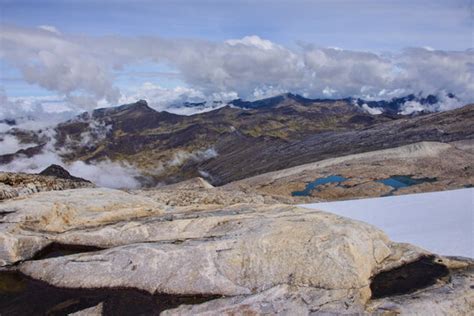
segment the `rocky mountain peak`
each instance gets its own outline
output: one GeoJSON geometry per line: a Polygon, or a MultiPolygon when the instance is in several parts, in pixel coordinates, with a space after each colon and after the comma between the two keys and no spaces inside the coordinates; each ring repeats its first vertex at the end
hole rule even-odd
{"type": "Polygon", "coordinates": [[[57,178],[75,181],[80,182],[86,182],[90,183],[91,182],[82,178],[76,177],[70,174],[66,169],[61,166],[56,164],[52,164],[45,169],[39,173],[39,175],[48,176],[53,176],[57,178]]]}
{"type": "Polygon", "coordinates": [[[156,111],[147,105],[149,104],[144,100],[140,100],[136,102],[115,107],[97,109],[93,111],[92,116],[95,118],[101,118],[107,116],[111,116],[127,114],[133,113],[136,114],[147,114],[156,113],[156,111]]]}

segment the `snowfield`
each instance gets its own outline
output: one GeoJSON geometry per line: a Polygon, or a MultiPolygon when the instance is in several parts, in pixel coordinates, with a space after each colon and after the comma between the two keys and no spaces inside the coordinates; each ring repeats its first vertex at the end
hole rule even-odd
{"type": "Polygon", "coordinates": [[[306,204],[299,205],[306,208],[322,210],[369,223],[385,231],[392,240],[400,242],[407,242],[421,247],[425,249],[443,255],[462,256],[474,258],[474,188],[448,191],[425,193],[377,198],[306,204]]]}

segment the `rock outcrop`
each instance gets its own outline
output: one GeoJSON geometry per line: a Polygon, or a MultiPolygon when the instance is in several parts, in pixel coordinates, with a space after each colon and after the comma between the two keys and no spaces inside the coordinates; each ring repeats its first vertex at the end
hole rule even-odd
{"type": "Polygon", "coordinates": [[[254,204],[276,203],[278,201],[269,196],[263,196],[259,194],[240,190],[230,190],[214,187],[202,178],[194,178],[180,183],[164,186],[158,189],[147,189],[130,191],[130,193],[148,197],[160,203],[173,207],[179,207],[180,209],[199,210],[203,209],[207,210],[241,203],[254,204]]]}
{"type": "Polygon", "coordinates": [[[72,175],[65,169],[61,166],[54,164],[52,164],[39,173],[40,175],[49,176],[53,176],[57,178],[70,180],[78,182],[91,182],[88,180],[86,180],[82,178],[76,177],[72,175]]]}
{"type": "Polygon", "coordinates": [[[182,305],[173,309],[166,310],[162,315],[322,315],[440,315],[470,315],[474,306],[474,295],[470,287],[474,279],[473,266],[471,262],[470,268],[462,270],[453,270],[450,282],[440,282],[421,291],[396,296],[370,300],[364,309],[354,303],[354,297],[350,296],[343,290],[329,290],[310,287],[293,287],[286,285],[280,285],[253,295],[243,296],[237,296],[212,300],[205,303],[194,305],[182,305]]]}
{"type": "Polygon", "coordinates": [[[411,245],[391,242],[383,232],[367,224],[327,213],[276,203],[258,195],[246,196],[242,192],[213,188],[198,180],[191,184],[146,191],[127,192],[107,189],[89,188],[40,193],[0,203],[0,291],[0,311],[21,314],[29,313],[28,304],[20,304],[21,299],[42,302],[41,311],[111,313],[119,308],[128,308],[144,314],[190,315],[281,314],[301,315],[321,313],[354,314],[406,311],[420,311],[430,302],[430,311],[453,312],[466,315],[474,303],[471,288],[473,262],[467,259],[450,259],[435,255],[411,245]],[[196,198],[178,202],[193,191],[196,198]],[[36,280],[34,285],[21,287],[17,284],[36,280]],[[124,307],[124,297],[132,298],[124,307]],[[208,199],[214,194],[220,197],[216,200],[208,199]]]}
{"type": "Polygon", "coordinates": [[[46,191],[94,187],[94,184],[86,180],[69,179],[59,178],[55,176],[20,173],[0,172],[0,201],[3,200],[28,195],[34,193],[46,191]]]}

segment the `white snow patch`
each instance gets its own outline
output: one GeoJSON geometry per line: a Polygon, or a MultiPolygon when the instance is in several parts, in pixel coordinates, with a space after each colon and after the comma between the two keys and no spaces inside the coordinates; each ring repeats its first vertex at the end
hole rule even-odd
{"type": "Polygon", "coordinates": [[[474,257],[474,188],[456,190],[377,198],[307,204],[299,205],[306,208],[317,209],[369,223],[385,231],[392,240],[399,242],[405,242],[413,244],[435,253],[446,255],[474,257]]]}

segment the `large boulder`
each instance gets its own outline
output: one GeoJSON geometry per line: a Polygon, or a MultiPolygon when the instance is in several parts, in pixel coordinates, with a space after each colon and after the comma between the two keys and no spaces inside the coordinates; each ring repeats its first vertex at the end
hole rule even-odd
{"type": "MultiPolygon", "coordinates": [[[[69,299],[81,302],[84,295],[90,299],[90,290],[102,300],[106,310],[118,300],[111,298],[124,289],[140,291],[139,297],[152,297],[147,300],[155,313],[169,309],[168,314],[270,314],[353,313],[379,312],[392,306],[394,310],[403,310],[387,298],[404,296],[423,288],[455,287],[456,295],[440,292],[433,294],[433,304],[442,304],[444,311],[455,305],[442,302],[443,297],[461,306],[455,310],[462,314],[474,302],[467,285],[472,277],[470,260],[452,260],[435,255],[414,246],[391,242],[383,232],[367,224],[324,212],[280,204],[245,202],[230,205],[206,204],[184,206],[167,203],[165,194],[156,199],[143,196],[141,191],[131,194],[123,191],[104,189],[77,189],[68,191],[38,193],[23,199],[10,200],[0,204],[2,214],[0,264],[47,287],[49,297],[55,297],[54,291],[67,291],[69,299]]],[[[74,311],[102,303],[96,300],[78,304],[74,311]]],[[[10,300],[0,300],[0,312],[3,304],[12,308],[10,300]]],[[[36,299],[48,302],[48,297],[36,293],[36,299]]],[[[220,189],[200,188],[206,194],[220,189]]],[[[19,296],[27,299],[28,295],[20,291],[19,296]]],[[[176,187],[176,196],[184,193],[176,187]]],[[[416,308],[426,304],[420,300],[416,308]]]]}
{"type": "Polygon", "coordinates": [[[64,233],[69,231],[86,230],[96,227],[102,227],[112,223],[131,220],[135,218],[163,213],[161,205],[147,198],[134,195],[121,191],[102,188],[93,189],[89,188],[80,189],[37,193],[28,198],[9,200],[4,201],[0,205],[0,266],[12,264],[30,258],[41,249],[52,243],[64,233]]]}

